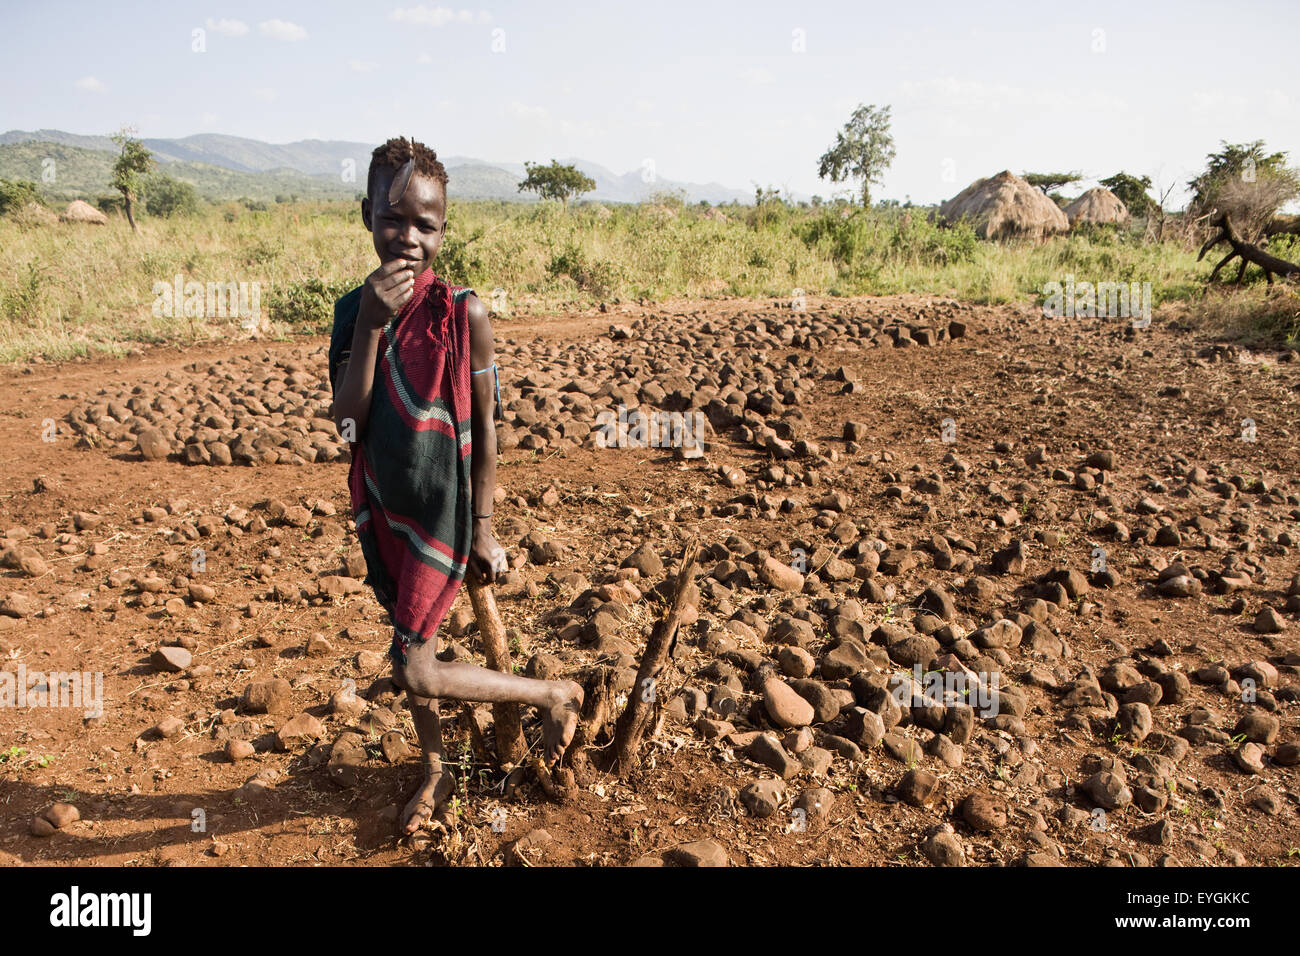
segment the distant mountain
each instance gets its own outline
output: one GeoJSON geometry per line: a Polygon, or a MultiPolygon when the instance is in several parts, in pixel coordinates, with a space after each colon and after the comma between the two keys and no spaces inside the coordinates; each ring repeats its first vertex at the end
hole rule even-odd
{"type": "MultiPolygon", "coordinates": [[[[96,198],[113,193],[110,181],[115,152],[66,144],[27,141],[0,145],[0,178],[29,180],[37,183],[44,195],[53,200],[86,199],[93,202],[96,198]],[[48,168],[52,178],[46,179],[43,174],[48,168]]],[[[207,163],[172,160],[160,164],[160,170],[174,178],[191,183],[202,197],[216,200],[244,198],[267,201],[293,196],[303,199],[351,199],[364,189],[364,172],[361,184],[343,183],[338,175],[311,176],[292,169],[276,169],[258,172],[240,171],[207,163]]]]}
{"type": "MultiPolygon", "coordinates": [[[[160,162],[177,167],[167,171],[177,178],[191,181],[201,193],[215,198],[238,197],[261,198],[269,193],[296,194],[301,196],[350,198],[362,189],[373,144],[345,141],[307,140],[284,144],[270,144],[255,140],[219,134],[197,134],[178,139],[144,138],[140,140],[160,162]],[[272,175],[275,186],[253,186],[260,174],[272,175]],[[342,175],[351,160],[355,182],[344,182],[342,175]],[[253,178],[221,176],[214,170],[226,170],[253,178]]],[[[639,202],[657,192],[684,191],[687,202],[751,202],[754,193],[730,188],[717,183],[697,184],[658,178],[653,182],[644,182],[641,169],[620,175],[596,163],[578,158],[567,158],[560,161],[573,164],[598,183],[595,191],[581,198],[609,202],[639,202]]],[[[525,175],[523,163],[491,162],[464,156],[441,157],[448,171],[452,195],[457,198],[532,201],[516,188],[525,175]]],[[[58,130],[43,129],[32,131],[11,130],[0,135],[0,176],[13,178],[12,168],[20,157],[11,154],[9,147],[31,147],[47,143],[67,149],[116,153],[117,149],[109,136],[80,135],[58,130]]],[[[17,175],[40,182],[40,161],[33,169],[17,175]]],[[[91,161],[78,155],[77,163],[91,161]]]]}

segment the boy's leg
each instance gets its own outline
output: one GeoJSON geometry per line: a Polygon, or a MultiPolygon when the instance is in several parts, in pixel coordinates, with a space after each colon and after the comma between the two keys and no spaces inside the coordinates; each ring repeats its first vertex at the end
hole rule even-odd
{"type": "Polygon", "coordinates": [[[576,728],[583,699],[582,687],[571,681],[545,681],[508,674],[462,662],[443,662],[436,659],[437,642],[436,638],[420,643],[411,643],[406,666],[394,665],[394,677],[397,684],[418,697],[492,703],[517,702],[536,706],[543,721],[545,760],[550,763],[558,759],[571,741],[576,728]]]}
{"type": "Polygon", "coordinates": [[[437,699],[421,697],[407,690],[407,701],[414,723],[422,754],[425,776],[420,788],[406,806],[399,820],[399,830],[404,833],[413,833],[445,808],[445,803],[454,791],[453,774],[445,768],[443,745],[437,699]]]}

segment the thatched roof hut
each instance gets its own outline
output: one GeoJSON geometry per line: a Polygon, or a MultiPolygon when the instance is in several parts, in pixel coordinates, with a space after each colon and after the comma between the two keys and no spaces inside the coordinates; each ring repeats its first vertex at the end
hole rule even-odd
{"type": "Polygon", "coordinates": [[[59,218],[65,222],[74,222],[98,224],[107,224],[108,220],[104,213],[82,200],[73,200],[59,218]]]}
{"type": "Polygon", "coordinates": [[[1004,171],[992,177],[976,181],[956,196],[940,205],[939,216],[950,223],[965,218],[971,220],[979,237],[994,240],[1017,238],[1042,238],[1048,235],[1069,230],[1069,221],[1063,211],[1040,190],[1009,171],[1004,171]]]}
{"type": "Polygon", "coordinates": [[[1072,227],[1081,222],[1089,223],[1127,225],[1130,220],[1130,214],[1124,203],[1111,191],[1103,187],[1093,187],[1068,204],[1064,210],[1072,227]]]}

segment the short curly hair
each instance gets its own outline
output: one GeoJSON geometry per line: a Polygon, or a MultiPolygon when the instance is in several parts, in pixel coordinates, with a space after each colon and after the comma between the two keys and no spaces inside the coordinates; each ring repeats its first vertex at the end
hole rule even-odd
{"type": "Polygon", "coordinates": [[[373,151],[368,171],[367,196],[373,196],[376,181],[381,170],[389,170],[395,173],[407,160],[414,160],[414,174],[430,177],[441,184],[445,194],[448,178],[445,168],[437,158],[436,152],[420,142],[400,137],[390,139],[373,151]]]}

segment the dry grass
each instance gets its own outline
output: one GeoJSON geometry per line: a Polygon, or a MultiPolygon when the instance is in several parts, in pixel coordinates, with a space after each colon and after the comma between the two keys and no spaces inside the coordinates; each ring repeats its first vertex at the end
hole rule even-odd
{"type": "MultiPolygon", "coordinates": [[[[807,209],[776,203],[726,209],[726,222],[681,203],[632,206],[578,205],[564,212],[553,204],[453,203],[438,272],[452,282],[473,287],[487,303],[498,286],[507,292],[507,312],[543,315],[632,299],[747,297],[788,299],[796,287],[815,295],[938,294],[984,303],[1041,301],[1043,284],[1072,274],[1082,281],[1151,282],[1157,302],[1198,297],[1210,265],[1194,263],[1194,252],[1178,243],[1143,243],[1125,230],[1060,236],[1041,242],[979,242],[969,225],[940,230],[920,210],[807,209]]],[[[172,219],[144,218],[136,235],[119,215],[104,226],[49,222],[39,217],[0,217],[0,362],[122,354],[141,344],[196,342],[244,335],[234,315],[154,315],[155,284],[182,281],[259,284],[262,317],[276,336],[329,331],[333,298],[360,282],[377,262],[355,205],[342,203],[280,204],[261,210],[230,204],[203,207],[198,216],[172,219]]]]}

